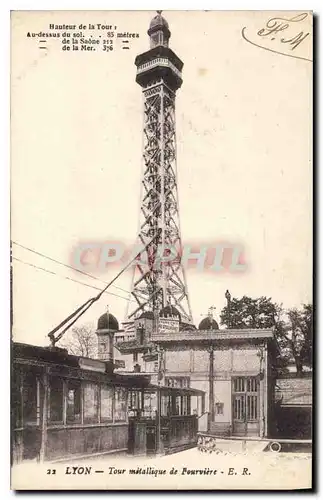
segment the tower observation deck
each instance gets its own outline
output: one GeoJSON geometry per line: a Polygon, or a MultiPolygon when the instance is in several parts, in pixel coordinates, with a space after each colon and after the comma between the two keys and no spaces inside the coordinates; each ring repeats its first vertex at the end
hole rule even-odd
{"type": "Polygon", "coordinates": [[[126,320],[130,321],[149,311],[154,318],[165,316],[164,311],[177,310],[183,322],[192,324],[192,317],[184,269],[181,262],[182,249],[179,214],[176,155],[176,137],[175,104],[176,91],[181,87],[183,62],[179,58],[169,47],[170,32],[168,24],[162,15],[160,10],[152,20],[149,27],[150,49],[136,57],[135,64],[137,68],[136,81],[142,88],[144,105],[143,148],[143,169],[138,246],[146,249],[144,253],[138,254],[138,260],[134,267],[131,293],[133,301],[129,301],[126,320]]]}

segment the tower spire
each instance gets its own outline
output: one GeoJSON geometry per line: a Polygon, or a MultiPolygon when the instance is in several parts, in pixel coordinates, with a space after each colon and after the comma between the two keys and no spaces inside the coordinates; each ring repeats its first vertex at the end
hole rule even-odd
{"type": "Polygon", "coordinates": [[[143,153],[144,171],[142,181],[143,191],[140,212],[140,228],[138,236],[138,243],[147,248],[146,253],[148,265],[137,264],[134,269],[131,293],[136,302],[135,306],[128,302],[127,320],[135,319],[138,314],[148,310],[153,312],[155,318],[163,314],[163,310],[168,304],[177,309],[183,322],[192,323],[192,317],[186,282],[185,271],[181,263],[181,240],[178,199],[176,153],[175,94],[182,84],[182,73],[183,63],[167,45],[171,34],[168,23],[159,10],[157,14],[151,21],[148,31],[150,39],[150,50],[137,56],[135,62],[137,69],[136,82],[142,87],[144,102],[144,127],[143,134],[144,140],[143,153]],[[160,258],[172,254],[172,259],[167,262],[160,262],[160,258]]]}
{"type": "Polygon", "coordinates": [[[151,20],[149,28],[147,32],[150,38],[150,47],[151,49],[155,47],[160,46],[168,47],[169,39],[171,35],[168,23],[165,18],[161,15],[162,11],[158,10],[156,16],[151,20]]]}

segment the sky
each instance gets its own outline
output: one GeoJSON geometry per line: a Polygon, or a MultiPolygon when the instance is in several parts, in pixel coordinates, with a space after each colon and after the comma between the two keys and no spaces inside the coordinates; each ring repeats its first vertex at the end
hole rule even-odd
{"type": "MultiPolygon", "coordinates": [[[[182,243],[240,243],[244,248],[247,270],[242,273],[213,273],[188,269],[187,278],[191,306],[196,325],[206,315],[209,307],[214,305],[216,320],[225,302],[224,292],[229,289],[233,297],[265,295],[287,307],[297,307],[312,300],[312,152],[311,107],[312,67],[310,62],[280,55],[256,47],[244,41],[240,33],[244,26],[251,34],[262,28],[272,13],[259,12],[163,12],[171,31],[170,47],[184,62],[182,88],[177,92],[176,113],[178,181],[182,243]]],[[[135,56],[149,49],[147,30],[154,12],[58,12],[17,12],[12,21],[11,117],[11,169],[12,241],[64,263],[71,265],[75,248],[80,242],[120,241],[130,245],[135,241],[139,215],[141,171],[143,103],[140,87],[135,83],[135,56]],[[139,38],[131,38],[128,50],[123,50],[119,39],[113,51],[62,51],[60,40],[47,39],[47,50],[40,50],[38,39],[25,37],[28,31],[48,31],[49,24],[115,24],[121,32],[139,33],[139,38]]],[[[104,283],[79,274],[14,244],[14,315],[13,336],[16,341],[44,345],[48,344],[47,333],[82,303],[97,293],[104,283]]],[[[107,294],[86,313],[78,324],[88,323],[94,325],[107,306],[120,322],[124,319],[132,273],[123,274],[107,294]]],[[[106,282],[113,278],[120,268],[113,266],[95,277],[106,282]]]]}

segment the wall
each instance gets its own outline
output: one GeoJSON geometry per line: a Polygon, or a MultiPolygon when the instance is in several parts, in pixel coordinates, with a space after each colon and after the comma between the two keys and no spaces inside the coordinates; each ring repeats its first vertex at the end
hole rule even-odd
{"type": "MultiPolygon", "coordinates": [[[[227,434],[231,433],[232,415],[232,395],[231,380],[233,376],[254,376],[259,375],[261,367],[266,371],[267,365],[266,353],[264,353],[264,360],[261,362],[259,347],[254,345],[238,345],[234,346],[225,346],[214,351],[214,404],[219,403],[223,403],[223,414],[215,414],[211,429],[216,433],[223,434],[227,434]]],[[[205,411],[210,411],[209,404],[209,355],[208,351],[197,347],[185,346],[171,346],[166,349],[165,355],[165,360],[166,376],[190,376],[190,387],[205,391],[205,411]]],[[[259,407],[260,413],[259,417],[261,434],[266,433],[266,419],[263,418],[263,410],[266,414],[267,408],[267,384],[265,380],[260,382],[260,397],[259,407]]],[[[200,414],[200,407],[197,412],[200,414]]]]}
{"type": "Polygon", "coordinates": [[[169,349],[167,348],[163,354],[166,371],[166,375],[168,372],[177,374],[191,372],[191,350],[185,346],[178,347],[174,346],[169,349]]]}
{"type": "Polygon", "coordinates": [[[128,441],[128,423],[123,423],[104,426],[101,425],[88,427],[52,429],[48,429],[46,453],[46,459],[49,460],[72,457],[74,455],[90,455],[94,453],[123,452],[127,451],[128,441]]]}
{"type": "Polygon", "coordinates": [[[245,373],[249,374],[259,374],[260,368],[260,358],[258,354],[258,350],[255,346],[250,348],[245,348],[237,350],[233,350],[232,371],[236,373],[237,375],[245,373]]]}
{"type": "MultiPolygon", "coordinates": [[[[255,376],[259,374],[261,367],[265,372],[265,377],[260,383],[259,409],[260,413],[260,429],[261,435],[268,434],[267,421],[263,414],[271,409],[267,402],[271,395],[267,388],[266,376],[268,365],[266,351],[262,362],[259,347],[251,344],[230,345],[223,345],[214,350],[214,404],[223,402],[223,414],[215,414],[213,427],[216,432],[223,433],[229,433],[232,420],[231,385],[231,379],[235,376],[255,376]]],[[[205,411],[210,411],[209,404],[209,352],[197,346],[183,345],[170,345],[165,348],[164,355],[165,376],[190,376],[190,387],[205,391],[205,411]]],[[[137,361],[146,373],[155,373],[153,383],[157,383],[157,372],[154,372],[154,362],[144,363],[140,354],[137,361]]],[[[197,409],[200,415],[202,408],[198,407],[197,401],[192,400],[192,410],[197,409]]],[[[128,367],[133,369],[132,357],[128,367]]]]}
{"type": "MultiPolygon", "coordinates": [[[[232,375],[237,376],[245,374],[255,375],[259,374],[260,368],[260,364],[259,349],[254,346],[245,346],[241,347],[230,347],[219,349],[214,351],[214,374],[215,378],[225,379],[232,375]]],[[[188,374],[193,373],[208,376],[209,370],[209,353],[205,350],[198,348],[191,348],[187,346],[172,346],[165,351],[164,356],[165,360],[166,374],[188,374]]]]}

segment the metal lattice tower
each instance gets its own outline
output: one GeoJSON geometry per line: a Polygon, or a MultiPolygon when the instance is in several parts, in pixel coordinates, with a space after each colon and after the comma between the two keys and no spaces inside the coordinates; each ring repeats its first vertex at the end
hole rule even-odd
{"type": "Polygon", "coordinates": [[[181,264],[181,239],[179,215],[176,157],[176,140],[175,103],[176,91],[182,84],[182,62],[168,46],[170,33],[167,21],[161,15],[161,11],[157,11],[157,15],[152,19],[148,32],[150,39],[150,50],[137,56],[135,62],[137,69],[136,82],[143,88],[144,106],[143,152],[144,171],[142,181],[142,192],[140,214],[140,227],[138,237],[138,244],[147,247],[148,266],[136,265],[134,269],[131,293],[136,303],[129,301],[127,319],[131,320],[144,311],[152,311],[155,318],[159,316],[161,310],[168,305],[175,306],[180,313],[183,322],[192,323],[192,317],[184,269],[181,264]],[[170,247],[176,249],[178,256],[171,261],[157,266],[158,255],[168,255],[170,247]]]}

